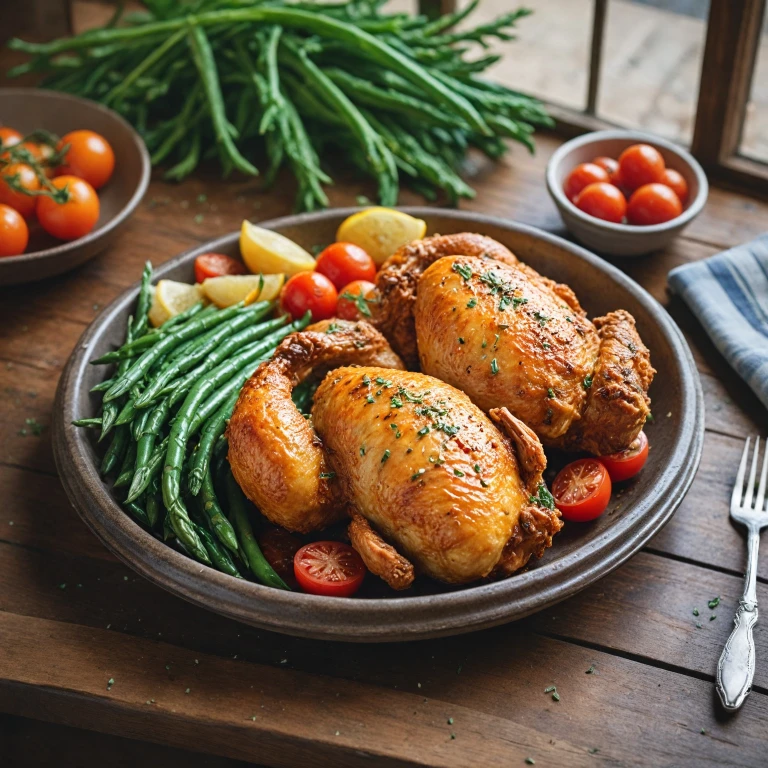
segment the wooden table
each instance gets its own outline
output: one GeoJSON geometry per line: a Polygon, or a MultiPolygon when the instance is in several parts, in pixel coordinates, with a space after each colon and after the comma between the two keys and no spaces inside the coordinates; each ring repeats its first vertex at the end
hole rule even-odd
{"type": "MultiPolygon", "coordinates": [[[[258,631],[210,614],[156,588],[114,559],[76,517],[63,492],[52,461],[49,424],[57,377],[81,333],[107,303],[137,278],[145,258],[158,264],[192,245],[237,228],[244,216],[256,221],[290,212],[293,189],[287,178],[266,194],[254,182],[224,183],[211,175],[173,186],[157,180],[116,247],[82,268],[55,280],[0,291],[0,499],[0,712],[9,713],[0,726],[4,765],[42,765],[59,758],[64,748],[77,765],[224,765],[233,759],[273,766],[433,765],[448,766],[583,765],[765,766],[768,735],[768,632],[757,630],[758,667],[754,690],[740,714],[727,718],[717,706],[713,686],[714,670],[740,594],[746,543],[728,521],[727,504],[745,435],[766,431],[767,413],[712,347],[685,306],[666,296],[666,273],[674,266],[704,257],[756,236],[768,224],[768,205],[715,187],[704,213],[668,251],[621,266],[667,306],[686,334],[698,364],[706,399],[707,429],[702,462],[696,481],[673,519],[642,553],[584,593],[522,622],[467,636],[413,644],[364,646],[299,640],[258,631]],[[559,702],[544,690],[556,684],[559,702]],[[717,595],[722,600],[715,610],[706,605],[717,595]],[[39,436],[26,420],[44,426],[39,436]],[[219,756],[204,757],[170,747],[219,756]]],[[[464,207],[561,232],[561,223],[544,187],[543,170],[559,139],[542,134],[535,158],[516,147],[507,161],[495,167],[477,159],[472,170],[478,198],[464,207]]],[[[355,196],[372,190],[349,179],[330,189],[333,206],[354,204],[355,196]]],[[[768,601],[768,556],[761,562],[760,598],[768,601]]],[[[656,430],[676,414],[657,414],[656,430]]],[[[402,203],[419,202],[405,193],[402,203]]]]}

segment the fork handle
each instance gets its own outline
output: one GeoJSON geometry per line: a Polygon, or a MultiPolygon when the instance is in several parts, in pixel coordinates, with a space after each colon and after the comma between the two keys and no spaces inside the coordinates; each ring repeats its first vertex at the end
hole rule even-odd
{"type": "Polygon", "coordinates": [[[723,706],[727,711],[734,711],[740,708],[751,690],[755,666],[755,647],[753,635],[753,629],[758,620],[758,612],[756,596],[756,579],[759,544],[759,531],[750,529],[748,539],[748,560],[743,597],[740,601],[734,621],[734,627],[727,641],[718,663],[716,678],[716,688],[723,706]]]}

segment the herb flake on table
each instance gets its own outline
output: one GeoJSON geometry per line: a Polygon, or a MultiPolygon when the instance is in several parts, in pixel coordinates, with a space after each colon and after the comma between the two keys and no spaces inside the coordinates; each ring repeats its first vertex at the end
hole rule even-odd
{"type": "Polygon", "coordinates": [[[719,605],[721,600],[720,596],[718,596],[708,601],[708,607],[711,609],[715,609],[719,605]]]}

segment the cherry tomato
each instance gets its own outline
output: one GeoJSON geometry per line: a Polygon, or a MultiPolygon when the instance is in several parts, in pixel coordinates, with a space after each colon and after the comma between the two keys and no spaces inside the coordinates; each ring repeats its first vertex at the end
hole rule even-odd
{"type": "Polygon", "coordinates": [[[600,457],[600,461],[604,464],[612,482],[620,482],[635,476],[643,467],[647,460],[649,449],[648,439],[642,430],[629,447],[622,451],[609,455],[600,457]]]}
{"type": "Polygon", "coordinates": [[[615,183],[614,180],[619,169],[619,164],[617,160],[613,158],[604,156],[600,156],[593,159],[592,163],[602,168],[607,172],[611,183],[615,183]]]}
{"type": "Polygon", "coordinates": [[[366,573],[366,569],[360,556],[351,546],[335,541],[321,541],[309,544],[299,549],[294,558],[294,571],[297,580],[302,589],[311,594],[339,597],[349,597],[358,590],[366,573]]]}
{"type": "Polygon", "coordinates": [[[258,542],[264,556],[275,571],[292,589],[298,586],[294,571],[294,557],[301,545],[298,539],[282,528],[270,527],[261,533],[258,537],[258,542]]]}
{"type": "Polygon", "coordinates": [[[341,242],[336,242],[325,248],[317,258],[316,271],[327,276],[338,290],[354,281],[361,280],[373,281],[376,274],[376,266],[369,254],[362,248],[351,243],[341,242]]]}
{"type": "Polygon", "coordinates": [[[100,208],[98,196],[90,184],[82,179],[72,176],[61,176],[51,182],[58,190],[67,187],[70,199],[65,203],[58,203],[48,196],[37,197],[36,213],[42,227],[50,234],[62,240],[75,240],[89,233],[98,221],[100,208]]]}
{"type": "Polygon", "coordinates": [[[87,181],[97,190],[109,181],[113,173],[115,162],[115,157],[111,146],[101,135],[89,130],[78,130],[66,134],[61,140],[57,148],[61,149],[67,144],[71,145],[66,155],[62,169],[63,174],[77,176],[87,181]]]}
{"type": "Polygon", "coordinates": [[[293,319],[299,319],[310,309],[313,320],[318,321],[330,318],[335,315],[338,294],[333,284],[325,275],[312,271],[305,271],[295,275],[288,280],[283,289],[281,299],[281,305],[284,311],[291,315],[293,319]]]}
{"type": "Polygon", "coordinates": [[[560,471],[551,487],[557,508],[561,511],[563,518],[573,522],[584,522],[595,519],[606,510],[611,494],[611,479],[605,466],[598,459],[587,458],[570,463],[560,471]]]}
{"type": "Polygon", "coordinates": [[[629,147],[622,152],[619,158],[619,169],[622,184],[629,190],[634,190],[643,185],[660,181],[665,169],[665,162],[658,150],[647,144],[637,144],[629,147]]]}
{"type": "Polygon", "coordinates": [[[336,315],[341,318],[349,320],[356,320],[365,319],[371,317],[371,313],[370,306],[371,300],[366,298],[370,296],[375,289],[375,285],[369,281],[363,280],[358,280],[348,284],[340,291],[336,309],[336,315]]]}
{"type": "Polygon", "coordinates": [[[8,205],[16,210],[27,219],[35,212],[37,197],[26,194],[13,188],[9,182],[11,178],[16,177],[13,183],[31,191],[36,191],[40,189],[41,185],[36,173],[31,166],[21,163],[14,163],[0,169],[0,204],[8,205]]]}
{"type": "Polygon", "coordinates": [[[195,261],[195,279],[197,283],[201,283],[208,278],[226,275],[238,275],[245,274],[246,270],[244,264],[231,257],[223,254],[213,253],[205,253],[197,257],[195,261]]]}
{"type": "Polygon", "coordinates": [[[590,215],[600,219],[616,223],[621,223],[626,212],[627,208],[626,200],[622,192],[615,186],[607,182],[598,182],[589,185],[581,191],[574,201],[575,205],[581,210],[590,215]]]}
{"type": "Polygon", "coordinates": [[[643,185],[632,194],[627,207],[627,217],[630,224],[635,225],[651,225],[663,223],[671,220],[682,214],[682,205],[679,198],[672,189],[661,183],[643,185]]]}
{"type": "Polygon", "coordinates": [[[5,126],[6,127],[0,127],[0,145],[7,148],[15,145],[22,141],[23,137],[21,133],[9,127],[5,126]]]}
{"type": "Polygon", "coordinates": [[[13,208],[7,205],[0,204],[0,257],[21,255],[27,247],[29,236],[28,226],[21,214],[13,208]]]}
{"type": "Polygon", "coordinates": [[[684,177],[678,172],[673,169],[667,168],[662,176],[661,183],[671,188],[677,195],[683,205],[686,203],[688,196],[688,185],[684,177]]]}
{"type": "Polygon", "coordinates": [[[582,163],[574,168],[566,178],[564,183],[563,190],[567,198],[573,202],[580,192],[590,184],[598,182],[609,182],[609,173],[600,166],[593,163],[582,163]]]}

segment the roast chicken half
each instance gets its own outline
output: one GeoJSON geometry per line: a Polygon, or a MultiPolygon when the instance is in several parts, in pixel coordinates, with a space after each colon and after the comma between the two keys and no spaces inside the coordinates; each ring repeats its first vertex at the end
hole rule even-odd
{"type": "Polygon", "coordinates": [[[406,371],[383,337],[366,323],[323,322],[285,339],[271,360],[262,364],[243,390],[228,427],[229,459],[236,481],[269,520],[293,531],[310,532],[348,515],[350,541],[369,569],[397,590],[409,587],[417,571],[453,585],[512,574],[549,547],[562,522],[541,478],[547,460],[537,436],[504,408],[490,410],[490,418],[461,391],[429,375],[406,371]],[[311,370],[330,369],[315,394],[311,422],[303,418],[291,401],[291,389],[311,370]]]}
{"type": "Polygon", "coordinates": [[[484,411],[504,407],[532,429],[545,445],[604,456],[627,448],[641,430],[649,412],[648,390],[654,374],[648,351],[636,329],[633,316],[620,309],[590,321],[572,290],[539,274],[496,241],[480,235],[466,233],[431,237],[402,247],[378,272],[375,295],[368,295],[373,324],[382,331],[409,369],[417,368],[462,390],[484,411]]]}

